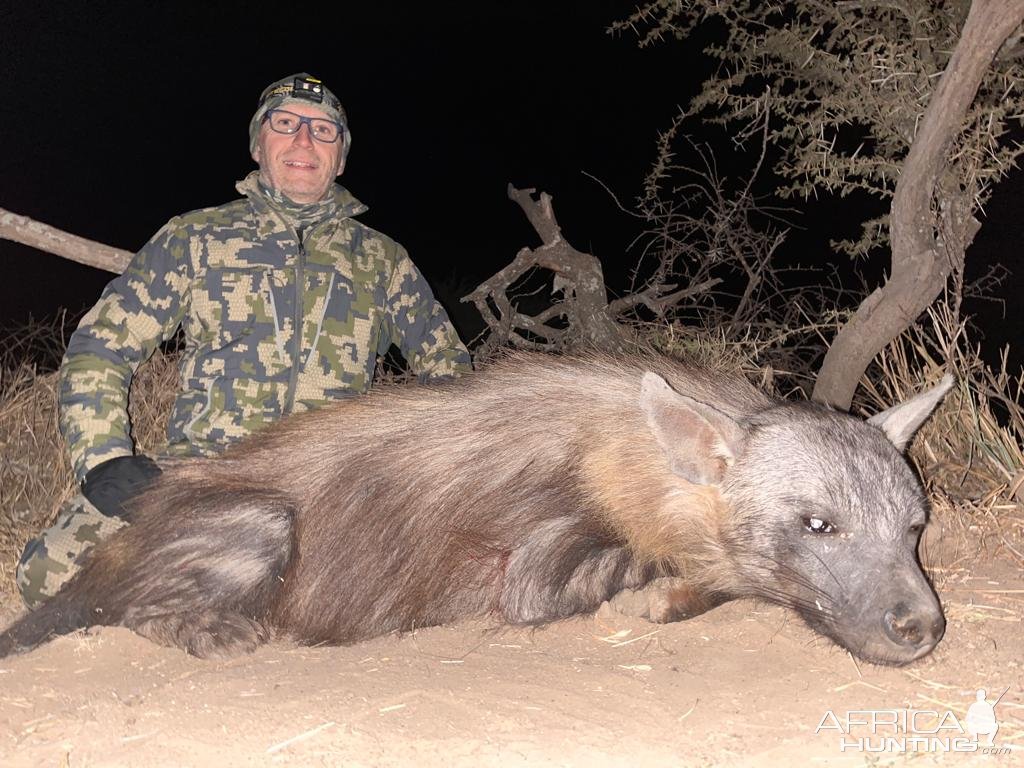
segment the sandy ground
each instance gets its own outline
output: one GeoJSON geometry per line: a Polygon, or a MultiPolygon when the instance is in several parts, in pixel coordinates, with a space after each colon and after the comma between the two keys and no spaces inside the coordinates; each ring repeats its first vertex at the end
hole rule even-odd
{"type": "MultiPolygon", "coordinates": [[[[962,557],[936,572],[949,623],[945,638],[933,655],[901,670],[854,663],[849,655],[817,636],[786,610],[739,600],[685,623],[660,626],[608,611],[534,630],[470,623],[381,638],[350,647],[302,648],[278,641],[252,655],[224,662],[203,662],[115,628],[60,639],[28,655],[0,661],[0,766],[417,766],[876,765],[903,764],[1024,765],[1024,576],[1018,566],[1000,556],[962,557]],[[978,688],[987,689],[989,702],[1007,688],[996,708],[998,754],[866,753],[841,747],[842,732],[818,728],[830,710],[842,724],[853,710],[950,710],[962,723],[978,688]]],[[[918,715],[922,729],[936,725],[935,715],[918,715]]],[[[0,621],[4,626],[18,611],[7,605],[0,621]]],[[[870,735],[863,726],[846,739],[870,735]]]]}

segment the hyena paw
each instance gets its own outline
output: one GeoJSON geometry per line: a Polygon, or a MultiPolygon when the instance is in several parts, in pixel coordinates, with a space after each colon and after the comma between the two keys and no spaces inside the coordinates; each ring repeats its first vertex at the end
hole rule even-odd
{"type": "Polygon", "coordinates": [[[620,614],[632,617],[649,618],[650,614],[647,593],[643,590],[623,589],[606,602],[610,608],[620,614]]]}
{"type": "Polygon", "coordinates": [[[263,623],[235,612],[202,611],[189,615],[173,614],[151,615],[134,622],[126,623],[133,631],[162,645],[181,648],[190,654],[202,659],[227,658],[251,652],[271,638],[270,631],[263,623]]]}
{"type": "Polygon", "coordinates": [[[704,612],[718,603],[689,586],[682,578],[664,577],[654,580],[641,589],[637,590],[625,589],[616,594],[609,602],[610,607],[624,615],[643,618],[655,623],[667,623],[691,618],[704,612]]]}

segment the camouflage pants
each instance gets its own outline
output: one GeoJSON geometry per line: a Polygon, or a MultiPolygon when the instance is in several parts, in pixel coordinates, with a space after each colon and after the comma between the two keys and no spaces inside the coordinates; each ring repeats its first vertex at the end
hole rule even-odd
{"type": "Polygon", "coordinates": [[[81,558],[93,545],[101,541],[126,524],[122,519],[103,515],[79,493],[63,505],[54,524],[26,544],[16,569],[16,581],[23,598],[29,608],[35,608],[43,601],[57,592],[63,584],[77,572],[81,558]]]}

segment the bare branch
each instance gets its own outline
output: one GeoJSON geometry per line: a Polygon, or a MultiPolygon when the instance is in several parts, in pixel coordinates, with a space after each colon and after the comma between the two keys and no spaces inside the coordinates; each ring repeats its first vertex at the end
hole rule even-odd
{"type": "Polygon", "coordinates": [[[123,272],[134,254],[62,231],[56,228],[0,208],[0,238],[17,242],[86,265],[119,274],[123,272]]]}
{"type": "MultiPolygon", "coordinates": [[[[579,345],[620,350],[626,343],[621,322],[641,306],[660,318],[686,300],[695,300],[723,283],[723,278],[715,276],[683,281],[671,279],[672,264],[670,259],[664,259],[638,290],[609,303],[600,262],[595,256],[577,250],[564,239],[554,213],[551,195],[531,189],[519,190],[509,184],[508,197],[520,206],[542,241],[537,248],[522,248],[510,264],[482,283],[462,300],[473,302],[488,326],[489,336],[476,350],[478,359],[486,356],[498,346],[505,343],[532,349],[563,349],[579,345]],[[521,309],[524,298],[538,299],[534,290],[528,297],[511,295],[513,287],[537,275],[538,270],[549,274],[547,305],[529,312],[521,309]]],[[[649,217],[644,212],[633,212],[634,216],[649,217]]]]}

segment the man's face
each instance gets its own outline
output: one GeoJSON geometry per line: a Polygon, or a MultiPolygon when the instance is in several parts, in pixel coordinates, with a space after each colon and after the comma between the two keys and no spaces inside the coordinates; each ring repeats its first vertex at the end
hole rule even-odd
{"type": "MultiPolygon", "coordinates": [[[[259,165],[264,183],[282,193],[294,202],[304,204],[321,200],[341,170],[344,136],[333,143],[325,143],[311,138],[308,124],[303,124],[295,134],[280,134],[271,129],[266,120],[261,127],[253,158],[259,165]]],[[[303,117],[330,118],[322,110],[313,105],[289,103],[281,108],[303,117]]]]}

